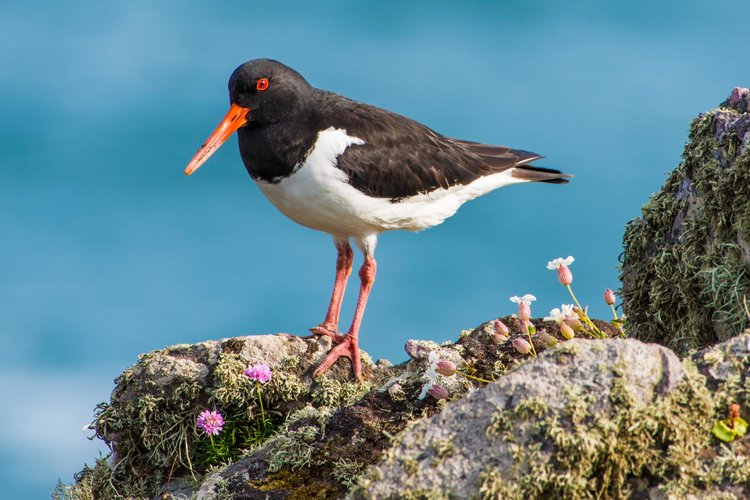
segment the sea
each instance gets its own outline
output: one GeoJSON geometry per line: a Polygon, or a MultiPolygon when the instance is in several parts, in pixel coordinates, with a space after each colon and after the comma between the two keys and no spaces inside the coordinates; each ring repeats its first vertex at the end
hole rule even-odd
{"type": "MultiPolygon", "coordinates": [[[[573,256],[574,291],[595,317],[609,318],[602,292],[618,288],[623,229],[679,163],[691,119],[721,103],[735,86],[749,86],[747,22],[750,2],[685,0],[609,2],[571,0],[359,2],[225,1],[31,2],[3,1],[0,6],[0,420],[0,499],[47,499],[58,481],[72,483],[75,473],[109,451],[86,430],[97,404],[109,399],[114,379],[143,353],[170,345],[242,335],[284,332],[301,336],[323,319],[333,282],[335,251],[330,236],[295,225],[267,202],[244,170],[234,137],[191,178],[181,171],[228,109],[226,82],[236,66],[252,58],[274,58],[298,70],[311,84],[409,116],[448,136],[535,151],[546,157],[537,164],[575,174],[570,185],[512,185],[469,203],[442,225],[420,233],[393,232],[380,235],[377,278],[362,327],[360,345],[373,357],[403,362],[406,339],[449,340],[487,320],[515,312],[510,296],[534,293],[533,315],[544,316],[570,299],[546,265],[552,258],[573,256]]],[[[356,286],[356,274],[343,306],[342,325],[352,318],[356,286]]]]}

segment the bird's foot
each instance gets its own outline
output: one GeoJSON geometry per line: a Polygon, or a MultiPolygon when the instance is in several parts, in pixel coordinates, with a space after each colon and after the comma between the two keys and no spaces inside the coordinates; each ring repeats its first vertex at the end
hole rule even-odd
{"type": "Polygon", "coordinates": [[[344,340],[345,336],[338,332],[336,325],[329,322],[324,322],[319,325],[315,327],[310,329],[314,337],[315,336],[326,336],[332,339],[335,344],[341,344],[344,340]]]}
{"type": "Polygon", "coordinates": [[[332,348],[312,375],[316,377],[324,372],[329,368],[341,357],[348,357],[351,361],[354,374],[357,381],[362,381],[360,353],[358,347],[358,343],[357,336],[349,334],[341,336],[342,340],[337,345],[332,348]]]}

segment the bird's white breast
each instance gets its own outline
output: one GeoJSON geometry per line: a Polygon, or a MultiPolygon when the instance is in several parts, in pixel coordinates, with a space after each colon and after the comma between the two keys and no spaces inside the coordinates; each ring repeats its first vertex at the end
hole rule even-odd
{"type": "Polygon", "coordinates": [[[266,197],[284,214],[301,225],[329,233],[338,238],[361,237],[396,229],[417,231],[439,224],[454,213],[465,202],[500,187],[522,181],[511,176],[512,169],[478,179],[468,185],[456,185],[447,189],[443,188],[406,198],[394,203],[390,199],[370,197],[349,184],[347,174],[336,167],[337,159],[348,147],[355,147],[366,144],[362,139],[347,134],[346,130],[331,127],[320,132],[311,151],[291,175],[277,182],[257,181],[258,186],[266,197]]]}

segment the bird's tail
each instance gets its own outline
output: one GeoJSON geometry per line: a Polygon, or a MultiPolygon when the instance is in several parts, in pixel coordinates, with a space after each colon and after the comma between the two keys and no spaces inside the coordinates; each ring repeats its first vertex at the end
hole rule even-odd
{"type": "Polygon", "coordinates": [[[520,165],[513,167],[511,175],[517,179],[533,182],[541,182],[557,184],[569,183],[569,179],[574,177],[573,175],[564,173],[558,170],[539,167],[531,165],[520,165]]]}

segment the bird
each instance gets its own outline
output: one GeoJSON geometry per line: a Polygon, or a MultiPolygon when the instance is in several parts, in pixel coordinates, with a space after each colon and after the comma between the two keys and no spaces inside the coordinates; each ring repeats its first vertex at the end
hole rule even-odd
{"type": "Polygon", "coordinates": [[[362,381],[359,334],[365,309],[377,272],[375,253],[378,237],[384,231],[399,230],[418,231],[438,225],[456,212],[463,203],[507,185],[530,182],[566,184],[573,175],[530,164],[543,157],[535,152],[447,137],[410,118],[312,86],[299,72],[273,59],[253,59],[237,67],[228,81],[230,107],[225,117],[185,168],[185,175],[193,174],[233,133],[237,132],[240,155],[247,171],[265,197],[282,213],[299,224],[331,235],[337,250],[336,270],[332,295],[324,321],[310,330],[314,335],[331,337],[333,346],[312,374],[317,378],[341,358],[349,358],[355,380],[362,381]],[[363,253],[364,262],[359,270],[360,288],[351,325],[345,334],[339,331],[339,318],[344,291],[353,266],[354,255],[350,241],[363,253]]]}

